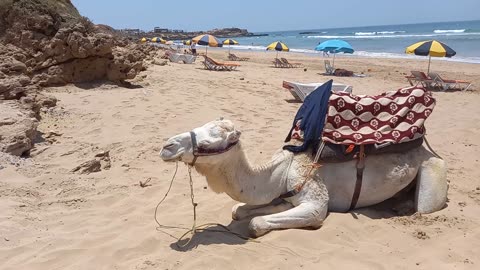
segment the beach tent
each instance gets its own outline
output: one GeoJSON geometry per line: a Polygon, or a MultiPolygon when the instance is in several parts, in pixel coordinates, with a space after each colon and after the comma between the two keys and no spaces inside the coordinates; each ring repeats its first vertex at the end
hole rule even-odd
{"type": "Polygon", "coordinates": [[[233,45],[237,45],[239,44],[236,40],[232,39],[227,39],[223,41],[223,45],[229,45],[229,55],[230,53],[230,46],[233,45]]]}
{"type": "Polygon", "coordinates": [[[321,43],[315,47],[315,50],[318,51],[333,53],[333,60],[332,67],[334,67],[335,55],[337,53],[341,53],[339,52],[353,54],[354,50],[351,45],[347,42],[343,40],[335,39],[331,39],[333,40],[328,40],[321,43]]]}
{"type": "Polygon", "coordinates": [[[267,46],[266,50],[273,50],[277,51],[276,58],[278,58],[278,52],[281,51],[289,51],[289,48],[283,43],[279,41],[276,41],[267,46]]]}
{"type": "Polygon", "coordinates": [[[434,40],[429,40],[427,41],[423,41],[413,44],[406,48],[405,53],[418,55],[425,56],[429,55],[429,61],[428,65],[427,74],[429,72],[430,68],[431,57],[451,57],[456,55],[456,52],[444,43],[434,40]]]}
{"type": "Polygon", "coordinates": [[[195,42],[196,44],[206,46],[206,55],[207,53],[208,47],[222,47],[222,44],[215,36],[207,34],[203,34],[205,35],[200,35],[192,39],[192,42],[195,42]]]}

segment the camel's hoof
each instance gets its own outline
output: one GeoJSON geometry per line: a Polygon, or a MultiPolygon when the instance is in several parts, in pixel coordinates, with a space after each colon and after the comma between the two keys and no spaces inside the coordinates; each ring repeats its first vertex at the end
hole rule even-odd
{"type": "Polygon", "coordinates": [[[264,235],[270,231],[268,228],[268,224],[264,220],[262,217],[254,217],[250,222],[248,227],[249,229],[249,233],[251,237],[256,238],[264,235]]]}

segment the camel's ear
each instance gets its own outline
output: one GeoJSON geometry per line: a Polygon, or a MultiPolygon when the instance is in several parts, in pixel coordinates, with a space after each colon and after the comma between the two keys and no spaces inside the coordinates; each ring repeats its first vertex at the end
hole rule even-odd
{"type": "Polygon", "coordinates": [[[241,132],[237,130],[232,131],[234,132],[230,132],[227,136],[227,140],[229,143],[233,143],[238,141],[240,138],[241,132]]]}

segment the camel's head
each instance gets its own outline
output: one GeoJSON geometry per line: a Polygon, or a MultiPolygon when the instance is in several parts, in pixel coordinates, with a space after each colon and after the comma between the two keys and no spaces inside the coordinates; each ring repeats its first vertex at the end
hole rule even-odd
{"type": "MultiPolygon", "coordinates": [[[[235,129],[233,123],[229,120],[224,120],[223,118],[213,121],[192,130],[196,138],[195,138],[199,155],[209,154],[199,159],[195,163],[200,163],[207,162],[212,159],[219,158],[221,154],[237,143],[239,140],[241,132],[235,129]]],[[[190,132],[185,132],[169,138],[163,147],[160,153],[161,158],[166,162],[179,161],[187,163],[192,163],[194,159],[192,137],[190,132]]]]}

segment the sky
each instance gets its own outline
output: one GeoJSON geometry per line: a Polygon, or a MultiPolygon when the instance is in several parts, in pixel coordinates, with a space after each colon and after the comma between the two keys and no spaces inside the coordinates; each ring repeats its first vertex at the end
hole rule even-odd
{"type": "Polygon", "coordinates": [[[307,0],[285,1],[281,0],[271,1],[264,0],[204,1],[181,0],[177,1],[141,0],[134,1],[122,0],[71,0],[82,15],[87,17],[97,24],[107,24],[117,29],[126,28],[138,28],[148,31],[156,27],[192,31],[218,28],[235,27],[246,29],[252,32],[258,32],[333,28],[363,26],[403,24],[430,22],[480,20],[480,0],[403,0],[399,1],[385,0],[349,0],[335,1],[307,0]]]}

